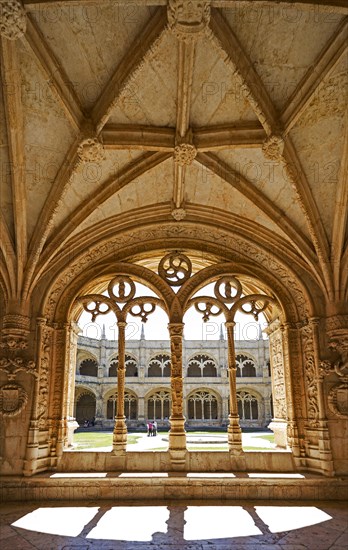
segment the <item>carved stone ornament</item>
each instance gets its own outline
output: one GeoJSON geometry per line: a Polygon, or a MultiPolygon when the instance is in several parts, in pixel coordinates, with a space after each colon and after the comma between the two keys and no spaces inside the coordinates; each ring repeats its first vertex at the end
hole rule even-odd
{"type": "Polygon", "coordinates": [[[97,163],[105,159],[105,154],[104,149],[102,144],[96,137],[92,138],[88,137],[90,138],[83,139],[80,144],[78,148],[78,155],[80,160],[85,163],[90,162],[97,163]]]}
{"type": "Polygon", "coordinates": [[[348,418],[348,381],[343,383],[334,385],[330,390],[328,396],[328,405],[330,410],[337,416],[341,418],[348,418]]]}
{"type": "Polygon", "coordinates": [[[265,156],[270,160],[274,161],[278,161],[282,159],[282,155],[284,148],[284,141],[282,137],[278,135],[272,135],[263,143],[262,150],[265,156]]]}
{"type": "Polygon", "coordinates": [[[192,163],[195,158],[197,154],[197,150],[195,146],[191,144],[187,143],[182,143],[174,148],[174,160],[178,165],[183,166],[192,164],[192,163]]]}
{"type": "Polygon", "coordinates": [[[186,216],[186,210],[183,208],[176,208],[172,210],[171,214],[173,218],[177,221],[179,221],[183,220],[186,216]]]}
{"type": "Polygon", "coordinates": [[[8,1],[0,1],[0,35],[10,40],[15,40],[21,37],[25,33],[26,29],[26,15],[22,5],[19,0],[12,0],[8,1]]]}
{"type": "Polygon", "coordinates": [[[19,338],[13,335],[5,335],[7,336],[3,336],[2,340],[0,343],[0,348],[4,348],[10,350],[22,350],[27,349],[28,345],[27,341],[21,338],[19,338]]]}
{"type": "Polygon", "coordinates": [[[26,405],[28,400],[28,395],[24,388],[18,384],[11,383],[13,384],[6,384],[0,387],[0,414],[9,417],[18,415],[26,405]]]}
{"type": "Polygon", "coordinates": [[[15,380],[17,372],[21,371],[25,371],[25,372],[37,377],[36,365],[34,361],[29,360],[19,357],[12,358],[8,357],[3,357],[0,361],[0,371],[2,370],[6,372],[8,380],[15,380]]]}
{"type": "Polygon", "coordinates": [[[204,35],[208,27],[210,19],[210,2],[197,0],[190,1],[186,0],[169,0],[168,5],[168,26],[178,39],[187,42],[195,40],[204,35]]]}

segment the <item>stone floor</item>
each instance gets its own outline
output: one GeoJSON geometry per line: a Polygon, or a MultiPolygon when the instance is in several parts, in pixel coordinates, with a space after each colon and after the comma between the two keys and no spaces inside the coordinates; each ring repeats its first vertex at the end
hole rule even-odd
{"type": "Polygon", "coordinates": [[[82,550],[97,549],[138,550],[221,550],[240,549],[319,550],[346,550],[348,546],[348,513],[345,503],[322,502],[243,502],[191,501],[184,504],[176,502],[102,502],[85,501],[80,503],[71,502],[23,504],[19,503],[5,504],[1,507],[0,550],[82,550]]]}

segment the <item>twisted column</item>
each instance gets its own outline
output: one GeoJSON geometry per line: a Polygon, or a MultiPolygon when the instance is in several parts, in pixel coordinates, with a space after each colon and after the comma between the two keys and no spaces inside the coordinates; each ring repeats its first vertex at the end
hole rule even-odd
{"type": "Polygon", "coordinates": [[[183,468],[185,463],[186,449],[186,433],[184,427],[185,419],[183,415],[183,388],[182,365],[182,344],[184,323],[169,323],[168,327],[170,336],[171,348],[171,389],[172,407],[170,419],[171,428],[169,434],[169,447],[172,463],[179,469],[183,468]]]}
{"type": "Polygon", "coordinates": [[[126,451],[127,441],[127,429],[125,420],[124,409],[125,374],[125,336],[126,322],[122,321],[117,322],[118,330],[118,359],[117,382],[117,408],[114,428],[113,437],[113,453],[122,453],[126,451]]]}
{"type": "Polygon", "coordinates": [[[226,321],[228,349],[228,371],[230,395],[230,408],[228,432],[228,443],[230,452],[234,454],[242,454],[242,434],[239,422],[236,388],[236,366],[235,359],[234,336],[234,331],[235,321],[226,321]]]}

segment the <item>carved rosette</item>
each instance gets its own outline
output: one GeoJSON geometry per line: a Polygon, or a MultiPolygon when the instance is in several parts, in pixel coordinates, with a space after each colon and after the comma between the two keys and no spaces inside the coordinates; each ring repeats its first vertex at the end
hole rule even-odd
{"type": "Polygon", "coordinates": [[[78,148],[78,156],[81,162],[85,163],[89,162],[96,163],[100,162],[105,159],[105,152],[102,143],[95,137],[93,138],[89,137],[82,140],[78,148]]]}
{"type": "Polygon", "coordinates": [[[301,330],[301,334],[304,358],[305,375],[306,379],[308,402],[308,418],[311,424],[318,422],[319,417],[319,405],[318,401],[319,397],[318,395],[317,378],[314,349],[314,337],[312,329],[310,325],[305,325],[301,330]]]}
{"type": "Polygon", "coordinates": [[[17,415],[23,410],[26,405],[28,401],[28,395],[22,386],[16,383],[10,383],[4,385],[0,387],[0,415],[8,417],[12,417],[17,415]]]}
{"type": "Polygon", "coordinates": [[[181,166],[191,165],[197,154],[197,150],[195,146],[191,144],[187,143],[181,143],[174,148],[174,162],[181,166]]]}
{"type": "Polygon", "coordinates": [[[168,27],[172,33],[176,36],[178,40],[188,43],[197,40],[206,34],[207,32],[210,19],[210,2],[197,0],[190,1],[184,0],[169,0],[167,13],[168,17],[168,27]]]}
{"type": "Polygon", "coordinates": [[[186,216],[186,210],[183,208],[176,208],[172,210],[171,214],[173,218],[177,221],[179,221],[183,220],[186,216]]]}
{"type": "Polygon", "coordinates": [[[284,142],[283,138],[279,135],[272,134],[263,144],[262,150],[266,158],[273,161],[278,161],[282,160],[282,156],[284,148],[284,142]]]}
{"type": "Polygon", "coordinates": [[[26,31],[26,14],[21,2],[18,0],[2,1],[0,3],[0,35],[10,40],[16,40],[24,35],[26,31]]]}

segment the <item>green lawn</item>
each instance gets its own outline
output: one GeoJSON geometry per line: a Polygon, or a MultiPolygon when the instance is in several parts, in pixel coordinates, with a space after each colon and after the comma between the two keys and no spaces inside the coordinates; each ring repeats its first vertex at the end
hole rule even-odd
{"type": "MultiPolygon", "coordinates": [[[[113,435],[112,432],[80,432],[74,434],[73,441],[73,446],[74,450],[84,450],[90,448],[96,448],[111,447],[113,435]]],[[[226,451],[228,448],[227,443],[204,444],[198,443],[188,443],[187,446],[188,450],[195,451],[203,450],[210,451],[226,451]]],[[[264,439],[274,444],[274,434],[270,434],[266,435],[255,436],[251,442],[249,439],[248,446],[243,446],[243,450],[248,450],[252,451],[265,450],[265,447],[260,447],[260,443],[257,439],[264,439]]],[[[131,445],[136,443],[142,436],[142,434],[128,434],[127,439],[127,444],[131,445]]],[[[208,435],[212,436],[217,435],[221,436],[222,432],[201,432],[189,432],[188,435],[192,434],[198,435],[208,435]]],[[[147,450],[159,451],[165,450],[169,447],[157,447],[147,450]]]]}
{"type": "MultiPolygon", "coordinates": [[[[105,447],[112,446],[112,440],[113,436],[112,432],[80,432],[74,434],[73,441],[74,450],[78,450],[90,448],[100,448],[105,447]]],[[[128,434],[127,439],[127,444],[132,444],[136,443],[140,436],[135,434],[128,434]]]]}

